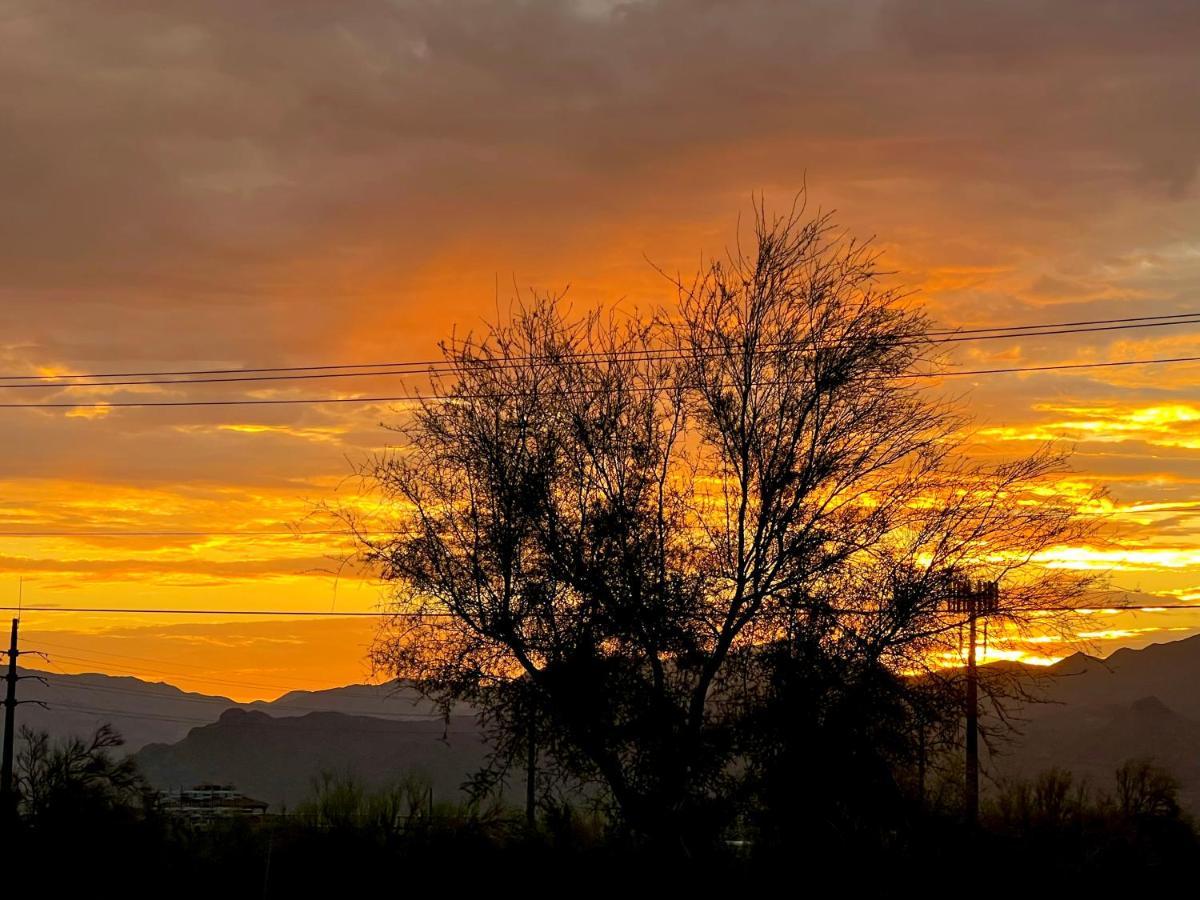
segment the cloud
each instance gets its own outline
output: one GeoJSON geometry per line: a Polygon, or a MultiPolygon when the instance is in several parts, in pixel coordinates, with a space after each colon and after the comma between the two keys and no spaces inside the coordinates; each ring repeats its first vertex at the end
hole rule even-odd
{"type": "MultiPolygon", "coordinates": [[[[570,288],[577,302],[669,303],[671,290],[643,259],[684,272],[731,241],[734,218],[756,189],[784,204],[807,179],[811,199],[887,250],[887,262],[940,321],[964,327],[1177,312],[1193,308],[1200,269],[1200,117],[1200,16],[1191,0],[1018,0],[1001,4],[899,0],[561,0],[295,0],[284,5],[221,0],[6,0],[0,17],[0,374],[209,368],[428,358],[453,325],[470,328],[492,314],[510,285],[570,288]]],[[[362,455],[398,438],[376,427],[403,415],[386,404],[257,408],[0,410],[5,429],[0,527],[79,522],[102,528],[241,528],[302,519],[362,455]]],[[[1013,451],[1014,436],[1076,439],[1089,481],[1114,480],[1120,505],[1189,497],[1200,477],[1189,424],[1136,422],[1137,411],[1189,405],[1196,371],[1182,367],[956,380],[944,388],[967,399],[995,455],[1013,451]],[[1103,412],[1062,416],[1048,406],[1103,412]]],[[[201,581],[206,558],[217,581],[285,571],[292,563],[274,547],[206,547],[192,560],[146,570],[147,544],[66,544],[9,552],[13,566],[92,565],[89,579],[143,566],[146,580],[201,581]]],[[[1200,339],[1166,329],[959,346],[953,358],[968,367],[1200,354],[1200,339]]],[[[112,401],[405,394],[395,378],[338,382],[0,391],[0,402],[112,401]]]]}
{"type": "Polygon", "coordinates": [[[306,295],[293,278],[318,270],[322,287],[419,258],[463,232],[481,237],[504,223],[519,233],[667,206],[673,213],[776,183],[794,189],[807,166],[818,184],[848,180],[852,192],[882,181],[892,196],[946,183],[1008,216],[1061,218],[1077,206],[1104,206],[1107,191],[1182,192],[1192,182],[1200,152],[1200,128],[1176,113],[1197,105],[1196,14],[1186,1],[1121,4],[1026,2],[1007,4],[880,2],[641,2],[589,10],[559,2],[392,2],[361,0],[293,3],[286,14],[239,2],[45,3],[16,0],[0,29],[5,82],[24,88],[5,93],[5,240],[10,284],[78,292],[71,300],[107,303],[115,292],[151,311],[166,294],[194,301],[193,316],[246,316],[245,301],[265,294],[306,295]],[[675,196],[651,196],[657,184],[675,196]]]}

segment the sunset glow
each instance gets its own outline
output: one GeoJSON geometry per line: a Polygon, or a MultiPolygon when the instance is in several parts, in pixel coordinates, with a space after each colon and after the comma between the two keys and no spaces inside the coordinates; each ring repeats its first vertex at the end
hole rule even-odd
{"type": "MultiPolygon", "coordinates": [[[[161,11],[101,4],[65,16],[52,5],[0,18],[5,77],[27,87],[5,94],[0,367],[11,376],[215,370],[437,359],[437,341],[478,327],[518,291],[566,289],[579,309],[600,301],[646,310],[673,303],[674,288],[658,271],[687,273],[737,240],[735,221],[759,191],[767,205],[786,206],[805,184],[809,200],[885,251],[882,267],[948,330],[1177,314],[1200,308],[1200,199],[1196,187],[1196,128],[1179,123],[1178,109],[1194,107],[1194,48],[1185,35],[1155,33],[1156,53],[1144,53],[1136,7],[1081,25],[1064,11],[1058,26],[1021,31],[998,6],[977,20],[898,2],[861,16],[799,4],[759,16],[717,3],[683,16],[678,3],[578,2],[501,15],[485,3],[462,17],[448,5],[352,4],[336,27],[236,3],[161,11]],[[961,46],[985,43],[989,66],[964,63],[961,46]],[[729,47],[752,51],[762,66],[727,65],[729,47]],[[763,66],[777,74],[770,90],[750,81],[763,66]],[[767,38],[783,30],[795,35],[786,52],[767,38]],[[664,46],[643,36],[664,27],[674,38],[664,46]],[[483,34],[498,49],[476,56],[483,34]]],[[[370,454],[403,443],[404,402],[125,408],[104,403],[402,397],[421,386],[419,379],[373,375],[351,378],[26,389],[3,379],[4,403],[89,403],[96,407],[7,409],[0,488],[0,595],[3,605],[369,612],[387,599],[372,578],[346,562],[351,546],[325,508],[357,503],[354,467],[370,454]]],[[[1200,362],[947,378],[931,388],[966,401],[973,453],[996,461],[1048,442],[1074,448],[1073,473],[1053,490],[1105,524],[1102,540],[1043,553],[1041,565],[1103,573],[1142,605],[1200,602],[1200,408],[1195,398],[1200,362]]],[[[374,621],[28,612],[22,627],[60,671],[132,672],[242,699],[363,680],[374,621]]],[[[964,370],[1200,356],[1200,325],[947,343],[946,368],[964,370]]],[[[1180,637],[1200,628],[1200,615],[1170,608],[1148,613],[1113,612],[1077,638],[1095,653],[1180,637]]],[[[1017,641],[992,645],[985,658],[1048,664],[1076,648],[1017,641]]]]}

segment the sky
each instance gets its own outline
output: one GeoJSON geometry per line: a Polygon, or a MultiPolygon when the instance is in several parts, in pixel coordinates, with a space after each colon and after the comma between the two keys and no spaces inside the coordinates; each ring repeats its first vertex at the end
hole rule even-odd
{"type": "MultiPolygon", "coordinates": [[[[292,0],[265,4],[230,0],[0,0],[0,368],[7,376],[336,364],[431,358],[450,331],[477,328],[518,289],[569,289],[574,302],[647,309],[673,296],[654,266],[686,272],[730,244],[755,195],[784,208],[800,189],[855,234],[874,238],[896,283],[911,289],[940,326],[970,328],[1200,311],[1200,7],[1190,0],[1014,0],[1004,3],[897,0],[560,0],[292,0]]],[[[322,527],[321,505],[354,501],[354,464],[396,438],[381,426],[405,415],[397,403],[323,405],[0,411],[0,597],[34,606],[342,611],[375,609],[386,595],[369,577],[339,567],[346,547],[336,536],[286,533],[322,527]],[[14,536],[29,532],[243,532],[168,536],[14,536]]],[[[1075,449],[1067,493],[1106,487],[1104,539],[1061,551],[1056,562],[1105,572],[1117,588],[1200,605],[1200,364],[960,378],[978,444],[1001,456],[1055,441],[1075,449]]],[[[24,613],[25,642],[49,652],[52,671],[115,671],[244,699],[367,679],[373,620],[24,613]]],[[[967,369],[1200,355],[1200,325],[958,345],[952,362],[967,369]]],[[[393,379],[69,390],[0,388],[0,403],[325,397],[400,393],[393,379]]],[[[1188,635],[1200,626],[1200,612],[1099,615],[1085,638],[1095,653],[1188,635]]]]}

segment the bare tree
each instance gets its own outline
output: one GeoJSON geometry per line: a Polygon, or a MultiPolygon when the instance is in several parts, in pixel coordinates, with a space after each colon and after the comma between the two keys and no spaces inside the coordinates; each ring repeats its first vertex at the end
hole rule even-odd
{"type": "Polygon", "coordinates": [[[55,827],[64,823],[80,824],[89,818],[106,816],[115,811],[137,810],[142,807],[147,788],[132,757],[116,757],[115,753],[125,742],[110,725],[101,725],[89,738],[71,737],[52,743],[48,733],[22,728],[22,745],[16,760],[17,784],[22,814],[37,827],[55,827]]]}
{"type": "Polygon", "coordinates": [[[1175,817],[1181,812],[1178,797],[1180,781],[1169,771],[1146,759],[1131,759],[1124,762],[1116,771],[1117,804],[1122,814],[1128,817],[1175,817]]]}
{"type": "Polygon", "coordinates": [[[372,461],[365,473],[395,516],[393,537],[379,541],[360,529],[363,554],[396,589],[395,617],[373,650],[377,664],[448,703],[465,697],[482,705],[500,726],[501,751],[524,741],[523,713],[534,706],[547,756],[574,774],[603,782],[633,829],[660,839],[693,843],[728,819],[747,779],[789,736],[763,724],[782,680],[803,669],[808,709],[838,693],[885,682],[910,701],[911,673],[935,667],[960,625],[945,607],[951,583],[967,575],[1005,580],[1005,618],[1028,627],[1035,607],[1064,605],[1081,587],[1075,579],[1030,566],[1037,553],[1079,536],[1074,509],[1029,492],[1062,466],[1051,452],[990,469],[963,458],[959,411],[923,386],[936,350],[927,318],[899,292],[881,287],[875,252],[840,235],[825,216],[769,218],[758,212],[754,251],[712,264],[679,288],[678,308],[649,320],[596,312],[576,319],[557,297],[537,297],[488,330],[444,345],[446,364],[401,430],[407,444],[372,461]]]}

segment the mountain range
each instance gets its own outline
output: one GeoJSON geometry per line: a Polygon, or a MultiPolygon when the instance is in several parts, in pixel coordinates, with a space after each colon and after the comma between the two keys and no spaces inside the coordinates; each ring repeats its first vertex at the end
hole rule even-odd
{"type": "Polygon", "coordinates": [[[415,776],[431,788],[435,799],[456,802],[467,799],[462,787],[467,778],[484,764],[488,748],[473,716],[456,716],[447,721],[405,718],[389,719],[332,712],[309,712],[302,715],[276,717],[260,711],[230,708],[215,723],[193,728],[183,740],[173,744],[149,744],[134,754],[140,769],[152,784],[166,790],[186,789],[201,783],[233,784],[246,794],[269,803],[274,810],[293,808],[310,793],[313,779],[322,771],[352,775],[365,787],[382,787],[404,776],[415,776]]]}
{"type": "Polygon", "coordinates": [[[990,772],[996,778],[1028,777],[1053,766],[1069,771],[1100,789],[1111,789],[1115,770],[1125,759],[1148,758],[1172,771],[1181,783],[1181,799],[1188,808],[1200,813],[1200,693],[1196,689],[1200,675],[1200,634],[1183,640],[1149,645],[1141,650],[1122,648],[1103,660],[1080,652],[1044,669],[1025,668],[1026,684],[1039,702],[1023,703],[1015,710],[1017,733],[1004,741],[989,761],[990,772]]]}
{"type": "MultiPolygon", "coordinates": [[[[322,769],[353,773],[367,784],[381,784],[412,772],[430,780],[437,798],[456,799],[460,785],[481,765],[488,752],[473,711],[464,708],[446,720],[408,684],[354,685],[322,691],[294,691],[274,700],[240,704],[221,696],[185,692],[167,684],[99,674],[61,675],[28,671],[47,679],[22,681],[22,699],[42,699],[50,708],[22,704],[18,721],[58,736],[89,733],[102,722],[113,723],[153,784],[170,790],[205,782],[231,783],[276,807],[292,806],[307,794],[312,778],[322,769]]],[[[1028,776],[1056,765],[1106,790],[1120,762],[1133,757],[1152,758],[1180,778],[1184,803],[1200,813],[1200,663],[1199,635],[1184,640],[1119,651],[1104,659],[1077,653],[1050,667],[1007,666],[1041,702],[1025,703],[1013,710],[1019,732],[1002,742],[986,761],[987,773],[995,780],[1028,776]]]]}
{"type": "Polygon", "coordinates": [[[145,681],[137,678],[93,673],[70,675],[23,669],[18,674],[30,677],[21,682],[20,699],[44,702],[48,709],[35,703],[21,704],[19,722],[57,737],[92,733],[99,724],[109,723],[123,736],[127,752],[136,752],[149,743],[173,743],[183,739],[193,728],[216,722],[224,711],[232,708],[262,712],[273,717],[301,716],[314,712],[330,712],[402,721],[437,721],[442,717],[434,705],[420,696],[411,686],[400,682],[381,684],[359,684],[319,691],[291,691],[274,700],[239,703],[227,697],[184,691],[167,683],[145,681]]]}

